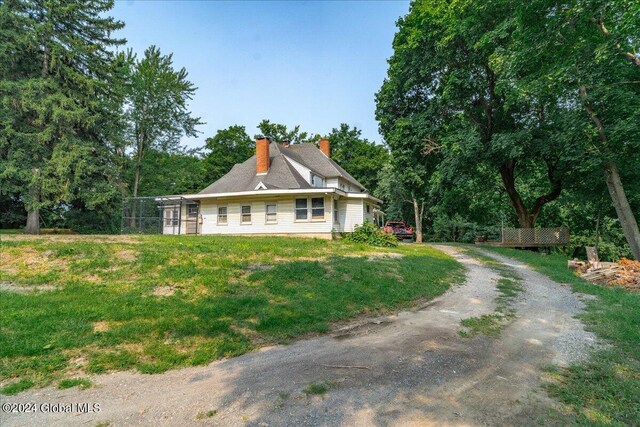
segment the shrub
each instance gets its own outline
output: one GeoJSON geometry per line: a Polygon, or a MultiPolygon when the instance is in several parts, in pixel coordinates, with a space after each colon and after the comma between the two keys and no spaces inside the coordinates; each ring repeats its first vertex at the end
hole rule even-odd
{"type": "Polygon", "coordinates": [[[344,240],[350,243],[362,243],[374,246],[390,247],[394,247],[398,245],[397,239],[394,235],[385,233],[378,227],[367,219],[361,226],[356,226],[354,231],[345,235],[344,240]]]}
{"type": "MultiPolygon", "coordinates": [[[[615,243],[602,236],[598,246],[598,253],[600,261],[617,261],[623,257],[631,257],[631,252],[629,246],[624,243],[615,243]]],[[[581,235],[572,235],[571,238],[570,244],[565,247],[557,249],[560,252],[569,257],[577,256],[579,258],[586,258],[586,254],[579,250],[587,246],[595,246],[595,238],[591,236],[581,235]],[[575,252],[579,252],[578,256],[575,252]]]]}

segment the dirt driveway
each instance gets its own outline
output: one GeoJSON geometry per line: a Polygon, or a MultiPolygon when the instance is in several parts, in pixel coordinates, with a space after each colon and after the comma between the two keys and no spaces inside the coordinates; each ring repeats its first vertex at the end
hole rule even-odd
{"type": "Polygon", "coordinates": [[[58,404],[98,403],[101,411],[92,413],[77,413],[77,406],[66,406],[74,413],[1,414],[3,425],[124,425],[249,425],[253,426],[378,425],[526,425],[539,422],[553,402],[548,399],[540,387],[544,367],[553,364],[565,365],[585,357],[595,338],[574,317],[583,307],[580,295],[515,261],[491,255],[511,267],[522,279],[523,290],[513,305],[516,313],[497,339],[481,335],[470,338],[460,337],[461,319],[494,313],[498,274],[453,246],[437,246],[467,266],[467,280],[420,309],[355,324],[330,336],[300,341],[288,346],[277,346],[201,367],[176,370],[160,375],[146,375],[124,372],[94,377],[96,386],[87,390],[61,390],[50,388],[28,391],[12,397],[3,397],[2,402],[58,404]]]}

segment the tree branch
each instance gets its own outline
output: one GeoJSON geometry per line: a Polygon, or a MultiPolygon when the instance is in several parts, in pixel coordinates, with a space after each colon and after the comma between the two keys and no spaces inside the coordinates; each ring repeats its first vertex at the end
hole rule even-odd
{"type": "MultiPolygon", "coordinates": [[[[620,52],[625,58],[636,66],[640,67],[640,56],[639,56],[631,52],[626,52],[618,42],[616,46],[620,52]]],[[[601,15],[599,19],[596,19],[596,24],[601,33],[607,38],[611,37],[611,33],[606,27],[604,23],[604,17],[606,10],[606,3],[604,7],[603,7],[601,15]]]]}
{"type": "Polygon", "coordinates": [[[556,168],[554,164],[548,161],[545,161],[547,165],[547,170],[548,178],[552,185],[552,188],[550,192],[537,198],[529,214],[531,219],[533,223],[537,217],[545,204],[557,199],[560,196],[562,188],[562,181],[556,174],[556,168]]]}
{"type": "Polygon", "coordinates": [[[439,152],[442,148],[442,147],[436,140],[431,137],[427,137],[426,139],[425,137],[422,153],[425,156],[439,152]]]}
{"type": "Polygon", "coordinates": [[[595,124],[600,138],[603,143],[607,143],[607,138],[604,129],[603,125],[592,106],[588,102],[588,97],[585,85],[579,87],[579,92],[580,96],[583,101],[584,108],[589,115],[593,123],[595,124]]]}
{"type": "Polygon", "coordinates": [[[510,199],[518,217],[521,227],[530,227],[528,211],[522,199],[515,186],[515,180],[514,171],[516,163],[514,160],[509,160],[501,165],[499,169],[500,175],[505,189],[510,199]]]}

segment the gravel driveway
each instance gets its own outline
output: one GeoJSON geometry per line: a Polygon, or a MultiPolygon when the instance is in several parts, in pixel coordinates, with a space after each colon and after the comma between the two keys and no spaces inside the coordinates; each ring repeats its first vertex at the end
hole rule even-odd
{"type": "Polygon", "coordinates": [[[540,387],[544,367],[553,364],[565,365],[585,358],[595,339],[574,316],[584,307],[580,295],[515,261],[487,253],[512,268],[522,279],[523,290],[514,304],[516,314],[497,339],[481,335],[466,339],[459,335],[461,319],[494,313],[498,274],[454,246],[435,246],[456,258],[467,267],[467,280],[423,307],[393,316],[359,321],[328,336],[300,341],[290,345],[272,347],[231,359],[215,362],[205,367],[181,369],[158,375],[123,372],[92,378],[96,386],[87,390],[47,388],[27,391],[16,396],[2,398],[2,402],[67,404],[98,403],[100,412],[78,413],[77,406],[71,406],[72,413],[1,414],[1,425],[91,425],[108,422],[112,425],[205,425],[296,426],[337,425],[360,426],[383,425],[524,425],[539,422],[553,404],[540,387]]]}

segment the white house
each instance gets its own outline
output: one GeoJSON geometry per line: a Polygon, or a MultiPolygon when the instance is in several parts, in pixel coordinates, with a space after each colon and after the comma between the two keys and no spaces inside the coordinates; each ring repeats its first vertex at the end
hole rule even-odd
{"type": "Polygon", "coordinates": [[[235,164],[231,171],[199,193],[176,196],[176,204],[167,203],[163,209],[163,233],[168,234],[288,235],[331,238],[333,232],[349,232],[367,219],[373,221],[382,201],[367,193],[365,187],[330,158],[330,141],[321,139],[319,149],[312,143],[291,144],[271,142],[266,138],[256,140],[256,154],[241,164],[235,164]]]}

